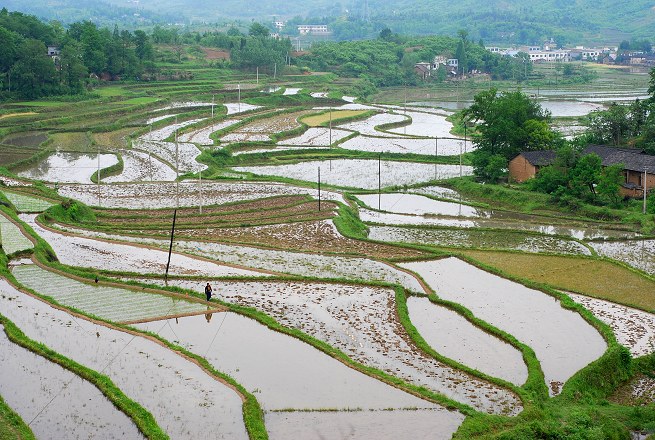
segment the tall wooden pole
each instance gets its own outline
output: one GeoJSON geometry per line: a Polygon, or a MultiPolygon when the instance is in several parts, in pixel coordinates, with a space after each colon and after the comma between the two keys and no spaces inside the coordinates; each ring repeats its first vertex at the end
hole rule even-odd
{"type": "Polygon", "coordinates": [[[177,209],[175,209],[174,212],[173,222],[172,225],[170,242],[169,249],[168,258],[165,275],[165,281],[167,281],[167,278],[169,270],[172,251],[174,236],[175,227],[176,221],[176,213],[177,209]]]}

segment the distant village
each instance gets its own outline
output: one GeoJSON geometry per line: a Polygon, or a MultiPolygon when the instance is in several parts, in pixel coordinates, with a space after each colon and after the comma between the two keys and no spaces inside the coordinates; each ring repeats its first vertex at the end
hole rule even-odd
{"type": "MultiPolygon", "coordinates": [[[[485,48],[490,52],[509,57],[516,57],[522,53],[527,54],[531,62],[536,64],[543,63],[564,63],[574,61],[585,61],[611,65],[620,65],[650,68],[655,67],[655,53],[640,51],[620,51],[618,47],[588,48],[577,46],[573,48],[555,48],[552,43],[547,43],[542,46],[523,46],[508,48],[503,48],[491,46],[485,48]]],[[[455,76],[459,74],[458,67],[459,61],[455,58],[449,58],[444,55],[438,55],[430,62],[420,62],[415,64],[415,72],[424,78],[430,77],[432,72],[444,67],[450,76],[455,76]]]]}

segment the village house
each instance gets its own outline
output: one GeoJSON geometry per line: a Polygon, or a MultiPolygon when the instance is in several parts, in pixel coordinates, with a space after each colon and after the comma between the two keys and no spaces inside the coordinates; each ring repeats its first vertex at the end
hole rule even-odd
{"type": "Polygon", "coordinates": [[[326,35],[330,34],[330,32],[327,25],[298,25],[297,28],[300,35],[326,35]]]}
{"type": "MultiPolygon", "coordinates": [[[[620,190],[622,195],[628,197],[643,197],[644,183],[648,192],[655,190],[655,156],[646,154],[641,150],[626,148],[621,148],[593,145],[583,149],[583,154],[597,154],[601,159],[603,168],[620,163],[623,167],[624,182],[620,190]]],[[[535,176],[542,167],[554,164],[556,152],[551,150],[534,151],[522,152],[509,162],[509,180],[521,183],[535,176]]]]}

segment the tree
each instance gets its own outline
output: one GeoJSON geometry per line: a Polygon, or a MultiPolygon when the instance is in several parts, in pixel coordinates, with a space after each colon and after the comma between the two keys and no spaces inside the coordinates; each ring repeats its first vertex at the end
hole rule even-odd
{"type": "Polygon", "coordinates": [[[88,73],[88,71],[82,60],[82,51],[81,46],[76,40],[71,40],[61,49],[60,64],[60,71],[62,84],[68,89],[68,93],[73,94],[83,93],[84,89],[84,79],[88,73]]]}
{"type": "Polygon", "coordinates": [[[379,38],[386,41],[391,41],[393,36],[393,34],[391,30],[387,27],[385,27],[385,28],[381,30],[379,34],[379,38]]]}
{"type": "Polygon", "coordinates": [[[481,92],[474,97],[474,102],[464,113],[465,121],[477,122],[476,128],[479,135],[475,139],[478,149],[501,155],[510,160],[516,156],[520,151],[542,149],[548,147],[547,142],[554,137],[547,124],[550,120],[550,113],[542,108],[536,101],[519,91],[498,93],[497,89],[492,89],[481,92]]]}
{"type": "Polygon", "coordinates": [[[570,187],[573,193],[579,196],[584,196],[585,194],[584,188],[588,188],[593,198],[596,196],[596,186],[601,176],[602,162],[601,158],[596,154],[588,154],[581,157],[574,168],[570,171],[570,187]]]}
{"type": "Polygon", "coordinates": [[[261,37],[265,38],[270,36],[270,32],[268,28],[261,24],[257,22],[253,22],[255,23],[252,23],[249,29],[249,35],[253,37],[261,37]]]}
{"type": "Polygon", "coordinates": [[[16,78],[17,89],[22,97],[31,99],[56,93],[56,75],[53,61],[47,55],[46,45],[41,41],[31,38],[24,41],[20,46],[18,60],[14,65],[12,69],[13,72],[12,77],[16,78]]]}
{"type": "Polygon", "coordinates": [[[620,191],[621,185],[624,181],[623,170],[623,164],[614,164],[603,169],[600,175],[596,189],[599,196],[613,205],[618,205],[622,198],[620,191]]]}

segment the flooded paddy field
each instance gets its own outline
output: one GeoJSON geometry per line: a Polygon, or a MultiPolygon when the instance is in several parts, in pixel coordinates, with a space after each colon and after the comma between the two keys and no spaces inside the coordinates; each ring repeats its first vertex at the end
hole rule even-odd
{"type": "MultiPolygon", "coordinates": [[[[61,196],[73,198],[89,205],[110,208],[148,209],[184,207],[204,205],[215,205],[278,196],[306,194],[314,197],[318,195],[316,189],[276,183],[250,182],[219,182],[203,180],[202,184],[198,181],[191,180],[177,183],[149,183],[114,185],[81,185],[61,185],[58,191],[61,196]],[[98,196],[100,190],[100,204],[98,196]]],[[[343,196],[333,191],[321,191],[322,200],[344,201],[343,196]]]]}
{"type": "MultiPolygon", "coordinates": [[[[428,181],[435,179],[435,165],[429,164],[389,161],[385,160],[381,161],[362,159],[338,159],[330,161],[311,161],[285,165],[234,167],[234,171],[247,172],[264,176],[273,176],[289,178],[313,182],[317,181],[317,169],[321,167],[321,181],[330,185],[368,189],[377,189],[380,178],[382,187],[413,184],[428,181]],[[380,173],[377,166],[381,168],[380,173]]],[[[437,179],[445,179],[460,176],[460,167],[455,165],[440,165],[437,179]]],[[[472,174],[472,167],[464,166],[461,170],[464,176],[472,174]]]]}
{"type": "MultiPolygon", "coordinates": [[[[298,329],[341,350],[356,361],[382,370],[417,385],[424,386],[485,412],[516,414],[521,409],[521,402],[513,393],[459,371],[427,356],[411,343],[396,316],[393,290],[353,286],[294,283],[221,283],[216,292],[223,301],[255,307],[272,316],[284,325],[298,329]]],[[[170,280],[173,285],[194,289],[195,283],[182,280],[170,280]]],[[[381,402],[379,407],[361,406],[360,408],[386,408],[385,404],[381,402]]],[[[151,328],[147,323],[139,328],[151,328]]]]}
{"type": "MultiPolygon", "coordinates": [[[[375,281],[399,284],[414,292],[423,293],[424,289],[415,277],[388,264],[368,258],[345,257],[275,250],[208,242],[197,242],[185,240],[179,240],[174,242],[174,250],[210,259],[223,263],[232,264],[254,269],[279,273],[337,279],[342,278],[360,281],[375,281]]],[[[67,228],[77,234],[106,239],[137,243],[167,249],[169,240],[140,237],[133,237],[67,228]]],[[[199,275],[212,276],[211,272],[206,270],[201,273],[196,269],[179,269],[178,275],[199,275]]],[[[251,276],[265,276],[258,272],[246,271],[251,276]]],[[[241,270],[227,267],[223,272],[241,270]]],[[[52,237],[47,235],[46,242],[59,234],[53,233],[52,237]]],[[[102,241],[90,240],[94,243],[106,243],[102,241]]],[[[118,243],[113,244],[120,248],[118,243]]]]}
{"type": "Polygon", "coordinates": [[[180,231],[179,237],[187,239],[200,239],[219,240],[223,242],[233,242],[300,251],[306,251],[341,254],[356,254],[380,258],[414,258],[428,255],[420,251],[379,244],[372,244],[344,237],[339,233],[331,220],[307,220],[272,225],[254,226],[246,229],[239,227],[222,227],[218,228],[202,227],[180,231]]]}
{"type": "Polygon", "coordinates": [[[183,142],[209,146],[214,144],[214,140],[209,136],[213,133],[219,130],[222,130],[239,122],[239,119],[227,119],[211,125],[210,126],[183,133],[178,136],[178,141],[183,142]]]}
{"type": "Polygon", "coordinates": [[[104,183],[129,182],[164,181],[174,181],[176,178],[176,173],[174,169],[167,165],[158,158],[152,154],[136,150],[121,150],[120,153],[124,163],[123,171],[118,175],[102,178],[100,179],[104,183]]]}
{"type": "Polygon", "coordinates": [[[361,135],[384,137],[394,137],[397,135],[380,130],[378,127],[385,124],[394,124],[406,121],[409,122],[409,118],[407,116],[393,113],[385,113],[376,114],[364,120],[351,122],[343,124],[339,124],[339,128],[357,132],[361,135]]]}
{"type": "Polygon", "coordinates": [[[462,304],[473,312],[479,318],[509,333],[532,348],[540,361],[551,396],[559,394],[562,385],[576,372],[601,356],[607,347],[601,335],[577,313],[562,308],[558,300],[544,293],[493,275],[455,258],[448,258],[443,260],[415,263],[405,263],[400,266],[414,271],[422,276],[439,297],[462,304]]]}
{"type": "Polygon", "coordinates": [[[547,253],[585,255],[591,255],[591,251],[584,245],[576,241],[543,235],[534,235],[510,231],[482,230],[474,228],[467,229],[398,227],[394,226],[370,226],[368,238],[377,241],[404,243],[427,244],[442,247],[497,249],[510,249],[533,253],[547,253]]]}
{"type": "Polygon", "coordinates": [[[605,256],[625,263],[637,269],[639,269],[651,275],[655,275],[655,240],[629,240],[619,241],[593,242],[589,243],[599,255],[605,256]]]}
{"type": "MultiPolygon", "coordinates": [[[[242,412],[242,399],[234,390],[208,374],[197,365],[152,340],[103,326],[69,314],[16,290],[4,280],[0,280],[0,304],[4,315],[13,322],[30,338],[83,365],[109,377],[118,388],[152,414],[159,426],[172,438],[222,438],[247,439],[242,412]]],[[[94,414],[89,420],[95,420],[99,414],[94,414]]]]}
{"type": "MultiPolygon", "coordinates": [[[[67,265],[102,270],[133,272],[142,273],[164,273],[167,264],[168,252],[161,250],[125,244],[121,244],[64,234],[43,228],[34,221],[34,216],[24,215],[20,218],[34,229],[36,233],[50,245],[57,255],[60,262],[67,265]]],[[[171,257],[169,274],[208,276],[265,276],[260,273],[203,260],[180,254],[175,252],[171,257]]]]}
{"type": "Polygon", "coordinates": [[[135,325],[140,329],[157,333],[165,339],[174,340],[189,350],[204,357],[217,369],[233,377],[248,390],[255,393],[264,410],[316,410],[327,409],[346,410],[355,409],[370,410],[375,409],[434,408],[439,406],[397,389],[348,367],[342,363],[298,339],[271,330],[254,320],[232,313],[227,313],[181,318],[177,322],[169,320],[166,325],[156,322],[135,325]]]}
{"type": "Polygon", "coordinates": [[[491,376],[497,377],[520,386],[527,380],[528,372],[522,357],[522,353],[509,344],[474,326],[462,316],[451,310],[432,303],[426,298],[411,297],[406,300],[410,319],[421,335],[432,348],[439,353],[454,360],[491,376]],[[451,335],[459,335],[456,339],[451,335]]]}
{"type": "Polygon", "coordinates": [[[129,438],[138,439],[144,437],[131,419],[121,412],[93,385],[60,366],[10,341],[4,331],[4,327],[0,326],[0,394],[5,402],[27,422],[37,438],[93,438],[116,439],[129,438]]]}
{"type": "Polygon", "coordinates": [[[97,170],[109,167],[118,163],[118,158],[112,154],[99,154],[100,157],[96,154],[73,153],[67,152],[56,152],[40,163],[17,173],[20,177],[51,182],[76,183],[91,183],[91,177],[97,170]]]}
{"type": "Polygon", "coordinates": [[[282,140],[277,143],[280,145],[301,146],[314,147],[328,147],[332,145],[332,143],[339,141],[351,135],[352,133],[344,130],[334,129],[330,130],[329,128],[321,127],[310,127],[301,135],[282,140]]]}
{"type": "Polygon", "coordinates": [[[465,217],[488,217],[489,213],[481,209],[459,203],[448,202],[436,200],[424,196],[409,194],[395,193],[393,194],[364,194],[356,195],[356,197],[368,206],[377,208],[378,210],[403,214],[420,215],[431,215],[465,217]]]}
{"type": "MultiPolygon", "coordinates": [[[[417,154],[429,156],[451,156],[472,151],[475,147],[469,142],[466,146],[463,140],[452,138],[441,138],[435,141],[435,139],[413,138],[383,137],[375,137],[357,136],[340,144],[339,147],[350,150],[373,152],[398,153],[405,154],[417,154]]],[[[447,167],[450,165],[435,165],[435,174],[439,176],[439,167],[443,166],[447,167]]]]}
{"type": "Polygon", "coordinates": [[[554,235],[582,240],[604,239],[611,238],[632,238],[639,234],[630,231],[589,226],[583,227],[574,227],[554,221],[551,225],[546,223],[547,219],[542,219],[543,223],[531,223],[527,218],[537,219],[537,216],[531,216],[518,213],[508,214],[506,219],[477,218],[473,217],[463,218],[428,216],[388,213],[362,208],[359,211],[360,219],[364,222],[379,225],[390,225],[452,227],[465,229],[478,228],[522,231],[548,235],[554,235]]]}
{"type": "Polygon", "coordinates": [[[411,438],[429,438],[435,440],[443,440],[450,439],[465,417],[442,409],[416,409],[418,410],[329,412],[323,411],[303,412],[266,412],[265,419],[270,440],[283,440],[293,438],[335,440],[340,440],[346,438],[356,440],[376,439],[381,440],[393,440],[406,437],[411,438]]]}

